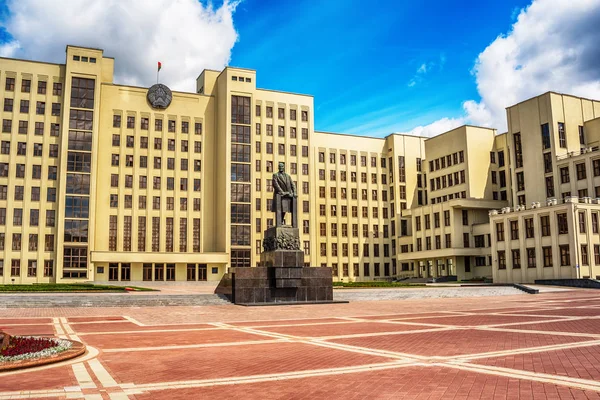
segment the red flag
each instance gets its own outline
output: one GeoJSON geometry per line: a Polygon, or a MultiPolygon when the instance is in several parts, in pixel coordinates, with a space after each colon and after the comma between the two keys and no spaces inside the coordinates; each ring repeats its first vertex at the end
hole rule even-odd
{"type": "Polygon", "coordinates": [[[161,62],[158,62],[158,71],[160,71],[162,66],[161,62]]]}

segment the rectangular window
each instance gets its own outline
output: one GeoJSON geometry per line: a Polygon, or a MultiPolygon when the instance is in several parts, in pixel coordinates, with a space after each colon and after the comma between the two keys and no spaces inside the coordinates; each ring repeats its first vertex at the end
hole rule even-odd
{"type": "Polygon", "coordinates": [[[561,234],[568,234],[568,228],[567,215],[566,213],[557,214],[558,233],[561,234]]]}
{"type": "Polygon", "coordinates": [[[562,122],[558,122],[558,130],[559,142],[559,146],[562,148],[567,148],[567,144],[565,128],[565,124],[562,122]]]}
{"type": "Polygon", "coordinates": [[[559,246],[560,254],[560,265],[563,266],[570,266],[570,249],[569,245],[561,245],[559,246]]]}
{"type": "Polygon", "coordinates": [[[501,271],[502,270],[506,269],[506,258],[505,251],[499,251],[497,252],[498,258],[498,267],[501,271]]]}
{"type": "Polygon", "coordinates": [[[541,125],[541,129],[542,143],[543,149],[548,149],[551,147],[550,136],[549,127],[548,123],[546,123],[541,125]]]}
{"type": "Polygon", "coordinates": [[[499,241],[504,241],[504,223],[500,222],[501,223],[496,223],[496,240],[499,241]]]}

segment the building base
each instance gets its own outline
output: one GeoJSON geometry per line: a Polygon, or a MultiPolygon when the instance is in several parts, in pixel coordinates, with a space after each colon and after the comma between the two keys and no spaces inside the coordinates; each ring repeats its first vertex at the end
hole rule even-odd
{"type": "Polygon", "coordinates": [[[216,289],[215,293],[224,295],[230,299],[233,303],[243,305],[255,305],[276,304],[285,305],[290,304],[333,303],[333,292],[331,268],[327,267],[253,267],[251,268],[232,268],[231,272],[225,275],[216,289]]]}

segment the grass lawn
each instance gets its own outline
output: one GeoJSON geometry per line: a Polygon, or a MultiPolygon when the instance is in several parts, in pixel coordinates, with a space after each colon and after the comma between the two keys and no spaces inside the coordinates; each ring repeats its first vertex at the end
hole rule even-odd
{"type": "Polygon", "coordinates": [[[336,287],[362,288],[388,288],[390,287],[397,288],[426,287],[426,284],[412,284],[400,282],[374,281],[366,281],[364,282],[333,282],[333,286],[336,287]]]}
{"type": "Polygon", "coordinates": [[[0,285],[0,292],[126,292],[126,287],[137,291],[156,291],[152,289],[130,286],[95,285],[91,284],[82,283],[80,284],[38,284],[24,285],[16,284],[0,285]]]}

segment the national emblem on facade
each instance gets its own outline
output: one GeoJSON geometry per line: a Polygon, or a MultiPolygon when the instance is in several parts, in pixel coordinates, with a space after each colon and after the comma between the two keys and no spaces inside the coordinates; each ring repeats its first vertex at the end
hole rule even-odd
{"type": "Polygon", "coordinates": [[[147,98],[149,102],[153,108],[162,109],[166,109],[170,105],[172,98],[172,93],[170,89],[166,85],[158,83],[150,87],[148,91],[147,98]]]}

